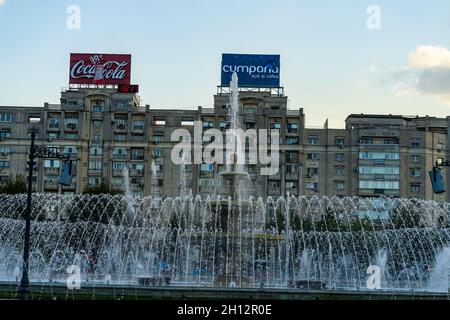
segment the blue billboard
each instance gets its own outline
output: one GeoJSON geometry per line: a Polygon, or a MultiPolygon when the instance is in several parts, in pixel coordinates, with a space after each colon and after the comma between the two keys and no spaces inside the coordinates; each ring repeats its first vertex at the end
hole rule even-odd
{"type": "Polygon", "coordinates": [[[261,87],[266,88],[276,88],[280,87],[280,55],[265,55],[243,54],[223,54],[222,59],[221,84],[223,86],[229,86],[231,81],[232,75],[235,71],[237,73],[240,87],[252,87],[257,88],[261,87]]]}

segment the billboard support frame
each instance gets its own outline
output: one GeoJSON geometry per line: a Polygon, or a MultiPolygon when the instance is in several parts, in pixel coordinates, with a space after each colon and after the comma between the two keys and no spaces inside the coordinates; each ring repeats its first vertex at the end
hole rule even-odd
{"type": "MultiPolygon", "coordinates": [[[[277,88],[270,87],[266,88],[262,87],[239,87],[239,91],[241,92],[260,93],[267,93],[271,95],[272,96],[282,97],[285,95],[284,92],[284,87],[275,87],[277,88]]],[[[232,92],[229,86],[217,86],[217,94],[220,95],[228,95],[232,92]]]]}

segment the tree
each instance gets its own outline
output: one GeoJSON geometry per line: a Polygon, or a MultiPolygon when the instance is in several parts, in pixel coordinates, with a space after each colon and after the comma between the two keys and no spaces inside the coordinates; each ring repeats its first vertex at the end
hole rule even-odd
{"type": "Polygon", "coordinates": [[[91,187],[87,186],[85,188],[83,192],[83,194],[94,195],[107,194],[114,195],[118,195],[123,194],[123,192],[114,190],[111,190],[108,184],[104,181],[101,181],[103,182],[99,185],[91,187]]]}
{"type": "Polygon", "coordinates": [[[17,176],[12,177],[5,182],[0,185],[0,195],[1,193],[8,194],[22,194],[27,193],[27,182],[24,176],[19,174],[15,175],[17,176]]]}

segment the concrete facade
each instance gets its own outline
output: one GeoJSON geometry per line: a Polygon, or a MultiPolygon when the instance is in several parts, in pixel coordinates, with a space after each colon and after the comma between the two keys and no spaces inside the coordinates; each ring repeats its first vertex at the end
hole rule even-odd
{"type": "MultiPolygon", "coordinates": [[[[116,89],[81,88],[62,92],[60,105],[45,104],[42,108],[0,106],[0,180],[5,180],[17,173],[26,174],[26,159],[29,146],[30,117],[40,117],[38,145],[57,146],[77,162],[77,173],[71,187],[60,187],[57,182],[61,164],[57,161],[39,161],[35,174],[35,190],[41,192],[80,193],[88,186],[98,185],[103,179],[114,190],[122,190],[124,185],[124,168],[128,166],[131,191],[137,195],[156,194],[173,197],[180,193],[180,176],[186,175],[186,185],[196,194],[207,196],[226,193],[228,187],[220,180],[219,173],[225,169],[223,165],[204,166],[188,164],[183,171],[171,162],[171,153],[176,142],[171,141],[172,131],[183,128],[193,132],[193,121],[201,121],[204,130],[215,128],[225,132],[228,127],[228,94],[220,92],[214,96],[214,107],[194,110],[166,110],[140,106],[140,98],[135,94],[119,94],[116,89]]],[[[260,196],[302,195],[379,196],[410,197],[449,201],[449,193],[434,195],[427,175],[436,161],[449,159],[449,128],[450,118],[410,117],[395,115],[349,115],[344,129],[329,129],[326,124],[320,129],[305,128],[305,115],[302,109],[288,109],[288,98],[282,93],[246,90],[240,93],[240,121],[244,129],[258,129],[279,130],[281,139],[280,173],[269,177],[259,175],[259,165],[248,165],[247,169],[253,182],[249,193],[260,196]]]]}

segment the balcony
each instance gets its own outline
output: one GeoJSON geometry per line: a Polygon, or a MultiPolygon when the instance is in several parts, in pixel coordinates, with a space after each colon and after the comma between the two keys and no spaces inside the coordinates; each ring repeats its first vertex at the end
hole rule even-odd
{"type": "Polygon", "coordinates": [[[152,175],[152,180],[155,179],[163,179],[164,177],[164,176],[163,172],[159,171],[157,171],[153,177],[152,175]]]}
{"type": "Polygon", "coordinates": [[[143,134],[145,129],[144,126],[139,125],[136,125],[132,126],[132,132],[135,133],[143,134]]]}
{"type": "Polygon", "coordinates": [[[286,173],[285,178],[287,180],[299,180],[299,173],[286,173]]]}
{"type": "Polygon", "coordinates": [[[113,159],[116,160],[126,160],[128,156],[127,154],[113,154],[113,159]]]}
{"type": "Polygon", "coordinates": [[[59,132],[60,130],[61,129],[59,124],[49,124],[47,128],[47,131],[54,132],[59,132]]]}
{"type": "Polygon", "coordinates": [[[102,169],[89,169],[88,171],[88,175],[91,176],[98,176],[102,175],[103,171],[102,169]]]}
{"type": "Polygon", "coordinates": [[[59,175],[60,171],[60,169],[58,168],[45,168],[44,173],[50,175],[59,175]]]}
{"type": "Polygon", "coordinates": [[[65,131],[70,132],[74,132],[78,131],[78,127],[77,124],[71,123],[67,124],[66,123],[65,130],[65,131]]]}
{"type": "Polygon", "coordinates": [[[59,186],[59,184],[55,181],[44,181],[44,189],[49,190],[58,190],[59,186]]]}
{"type": "Polygon", "coordinates": [[[113,169],[112,174],[115,177],[123,177],[124,173],[124,170],[122,169],[113,169]]]}
{"type": "Polygon", "coordinates": [[[129,175],[131,176],[135,176],[140,177],[144,176],[145,172],[145,170],[140,170],[132,169],[134,170],[130,170],[129,175]]]}
{"type": "Polygon", "coordinates": [[[127,132],[127,128],[128,129],[126,124],[122,124],[122,123],[120,124],[116,124],[114,127],[114,131],[116,132],[120,132],[122,133],[127,132]]]}
{"type": "Polygon", "coordinates": [[[256,114],[244,114],[244,122],[255,122],[257,121],[257,117],[256,114]]]}
{"type": "Polygon", "coordinates": [[[91,119],[94,120],[103,120],[103,112],[92,112],[91,115],[91,119]]]}

